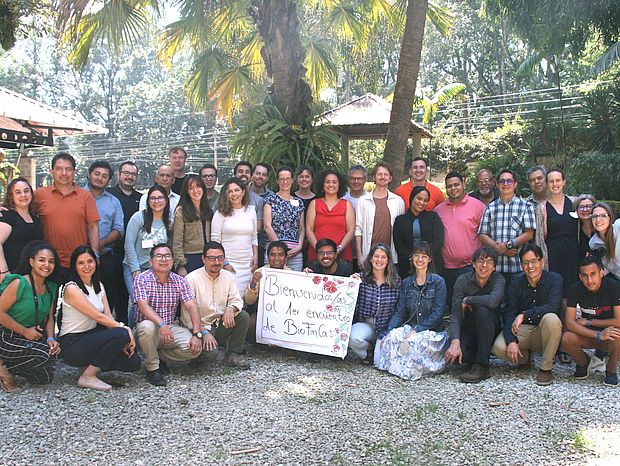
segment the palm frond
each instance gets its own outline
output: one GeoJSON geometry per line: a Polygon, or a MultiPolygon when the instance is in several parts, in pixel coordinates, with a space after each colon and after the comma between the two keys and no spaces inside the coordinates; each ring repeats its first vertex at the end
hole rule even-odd
{"type": "Polygon", "coordinates": [[[220,49],[213,47],[202,52],[195,60],[185,83],[186,91],[188,95],[188,99],[194,108],[207,108],[209,100],[209,91],[212,83],[217,75],[223,70],[232,66],[232,60],[230,56],[220,49]]]}
{"type": "Polygon", "coordinates": [[[265,68],[261,53],[261,49],[263,44],[260,34],[256,30],[253,34],[248,36],[242,43],[237,53],[240,63],[245,65],[249,65],[253,77],[256,78],[262,75],[265,68]]]}
{"type": "Polygon", "coordinates": [[[449,8],[443,7],[431,0],[428,1],[427,17],[442,36],[448,36],[453,28],[456,17],[455,13],[450,10],[449,8]]]}
{"type": "Polygon", "coordinates": [[[616,62],[620,61],[620,42],[617,42],[606,50],[596,61],[593,66],[593,70],[595,74],[600,74],[612,67],[616,62]]]}
{"type": "Polygon", "coordinates": [[[220,116],[226,116],[229,123],[231,125],[233,113],[239,111],[244,98],[246,94],[246,89],[253,85],[250,68],[248,65],[237,65],[222,71],[215,79],[208,92],[207,99],[215,99],[214,108],[220,116]]]}
{"type": "Polygon", "coordinates": [[[366,27],[361,13],[348,5],[337,4],[330,10],[328,18],[328,25],[333,28],[339,31],[342,36],[346,39],[351,39],[357,42],[363,42],[366,36],[366,27]]]}
{"type": "Polygon", "coordinates": [[[529,55],[518,67],[515,73],[516,77],[522,78],[527,76],[531,74],[541,63],[541,62],[545,57],[545,51],[538,51],[529,55]]]}
{"type": "Polygon", "coordinates": [[[442,105],[446,103],[451,100],[466,89],[466,85],[462,83],[451,83],[440,88],[433,96],[431,100],[438,105],[442,105]]]}
{"type": "Polygon", "coordinates": [[[313,39],[309,38],[304,40],[304,46],[306,50],[306,55],[304,65],[307,69],[307,75],[308,75],[313,94],[316,95],[328,85],[332,84],[336,81],[337,75],[337,68],[331,54],[332,48],[327,41],[320,39],[313,39]]]}

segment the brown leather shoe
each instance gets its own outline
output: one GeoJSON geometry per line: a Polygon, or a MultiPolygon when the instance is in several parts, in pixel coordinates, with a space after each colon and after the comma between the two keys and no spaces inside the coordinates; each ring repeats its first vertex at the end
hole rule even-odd
{"type": "Polygon", "coordinates": [[[546,386],[551,384],[553,380],[552,371],[550,370],[543,370],[541,368],[538,372],[536,379],[536,383],[541,386],[546,386]]]}
{"type": "Polygon", "coordinates": [[[489,369],[479,364],[473,364],[471,370],[461,375],[460,380],[466,383],[478,383],[490,377],[489,369]]]}
{"type": "Polygon", "coordinates": [[[223,361],[224,365],[234,367],[245,370],[250,369],[250,363],[242,356],[236,353],[231,352],[225,357],[223,361]]]}

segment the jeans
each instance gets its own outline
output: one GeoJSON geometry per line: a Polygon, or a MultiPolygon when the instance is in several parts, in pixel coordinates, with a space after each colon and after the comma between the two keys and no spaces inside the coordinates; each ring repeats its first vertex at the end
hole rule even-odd
{"type": "MultiPolygon", "coordinates": [[[[128,325],[132,328],[134,328],[136,319],[136,304],[134,301],[134,280],[132,272],[127,264],[123,264],[123,275],[125,284],[128,291],[130,302],[129,301],[128,321],[128,325]]],[[[141,272],[148,269],[148,268],[141,269],[141,272]]]]}
{"type": "Polygon", "coordinates": [[[111,310],[116,317],[116,320],[128,323],[127,308],[127,296],[123,299],[119,299],[121,294],[128,295],[124,281],[123,263],[122,265],[123,256],[114,251],[110,251],[101,255],[99,268],[101,280],[105,288],[107,298],[111,310]]]}
{"type": "Polygon", "coordinates": [[[453,291],[455,283],[458,277],[465,273],[473,271],[473,267],[470,265],[464,267],[455,269],[449,269],[445,268],[442,273],[442,275],[445,281],[448,295],[447,302],[447,311],[446,315],[449,315],[452,302],[453,291]]]}

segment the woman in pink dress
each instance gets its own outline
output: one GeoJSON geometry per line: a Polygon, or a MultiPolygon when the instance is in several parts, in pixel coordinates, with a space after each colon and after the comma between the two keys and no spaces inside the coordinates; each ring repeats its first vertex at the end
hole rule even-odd
{"type": "Polygon", "coordinates": [[[315,244],[319,239],[328,238],[334,241],[338,246],[339,257],[348,261],[352,261],[352,254],[351,243],[354,235],[355,223],[355,213],[350,203],[342,198],[346,192],[346,181],[340,173],[327,169],[320,174],[317,181],[317,196],[309,205],[306,221],[306,235],[309,243],[308,254],[308,261],[316,260],[315,244]]]}

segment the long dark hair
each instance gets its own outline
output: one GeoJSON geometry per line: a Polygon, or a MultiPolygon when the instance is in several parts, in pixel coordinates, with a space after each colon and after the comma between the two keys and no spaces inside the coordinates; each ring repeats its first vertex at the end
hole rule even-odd
{"type": "Polygon", "coordinates": [[[206,222],[211,220],[213,214],[206,193],[206,187],[201,177],[195,174],[188,174],[183,183],[181,190],[179,203],[177,209],[181,209],[182,214],[184,221],[189,223],[199,220],[206,222]],[[192,200],[189,195],[189,190],[192,184],[196,185],[203,190],[203,194],[200,200],[198,212],[196,209],[192,200]]]}
{"type": "Polygon", "coordinates": [[[88,291],[76,270],[76,263],[79,256],[85,253],[89,254],[95,260],[95,270],[92,277],[92,283],[95,293],[100,293],[101,289],[99,269],[99,266],[97,262],[97,257],[89,245],[81,245],[74,249],[70,258],[70,281],[74,281],[83,292],[88,296],[88,291]]]}
{"type": "Polygon", "coordinates": [[[224,184],[221,189],[219,198],[218,203],[218,210],[223,216],[227,217],[232,215],[233,211],[232,205],[230,203],[227,192],[230,185],[235,184],[241,188],[244,192],[242,203],[243,207],[247,208],[250,202],[249,187],[239,178],[234,177],[228,179],[224,184]]]}
{"type": "Polygon", "coordinates": [[[32,187],[26,178],[22,177],[17,177],[10,181],[6,188],[4,200],[2,205],[8,209],[15,210],[15,204],[13,196],[13,190],[15,186],[18,182],[23,182],[27,184],[30,189],[32,198],[28,208],[30,215],[32,216],[36,215],[33,199],[34,199],[34,192],[32,187]]]}
{"type": "Polygon", "coordinates": [[[315,192],[317,198],[325,198],[325,193],[324,186],[325,178],[329,175],[334,175],[337,177],[339,184],[337,195],[338,198],[342,198],[347,192],[348,184],[344,176],[339,172],[335,170],[331,169],[326,169],[319,173],[318,178],[314,181],[315,185],[314,193],[315,192]]]}
{"type": "Polygon", "coordinates": [[[429,202],[430,200],[430,191],[424,186],[415,186],[412,190],[410,194],[409,199],[410,206],[409,210],[413,213],[413,209],[412,207],[414,198],[420,193],[424,191],[429,195],[429,202]]]}
{"type": "Polygon", "coordinates": [[[165,189],[159,185],[155,184],[148,190],[146,202],[146,208],[143,212],[144,225],[144,229],[147,233],[151,233],[151,231],[153,220],[153,212],[150,206],[149,202],[149,198],[152,192],[157,191],[161,192],[164,196],[166,205],[163,212],[163,216],[162,220],[165,226],[168,237],[170,233],[170,225],[169,216],[170,210],[170,201],[167,193],[165,189]]]}
{"type": "Polygon", "coordinates": [[[60,263],[57,252],[51,244],[45,241],[39,240],[33,240],[26,244],[21,254],[19,262],[14,271],[14,273],[22,275],[27,275],[31,273],[32,267],[30,264],[30,259],[34,259],[37,253],[43,250],[47,250],[51,251],[54,257],[55,263],[54,269],[50,276],[46,279],[58,284],[60,283],[60,263]]]}

